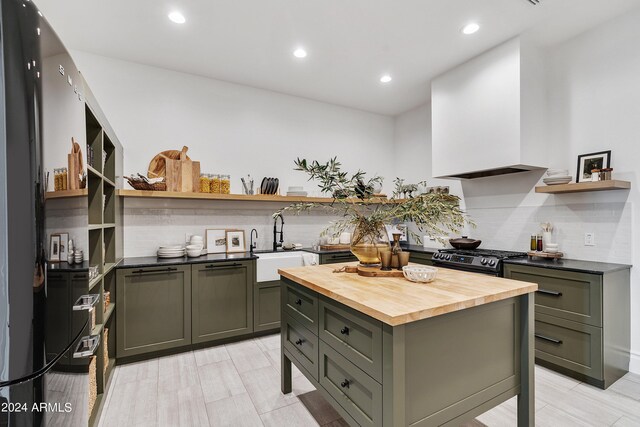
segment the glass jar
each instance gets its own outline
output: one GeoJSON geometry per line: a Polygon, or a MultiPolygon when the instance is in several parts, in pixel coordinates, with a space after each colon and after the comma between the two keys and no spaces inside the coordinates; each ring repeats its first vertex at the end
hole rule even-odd
{"type": "Polygon", "coordinates": [[[63,168],[62,170],[61,177],[61,184],[62,190],[67,190],[68,188],[68,172],[67,168],[63,168]]]}
{"type": "Polygon", "coordinates": [[[210,183],[211,181],[210,189],[210,193],[213,193],[218,194],[221,192],[220,189],[221,185],[220,180],[220,176],[217,174],[214,174],[210,175],[210,183]]]}
{"type": "Polygon", "coordinates": [[[54,169],[54,191],[58,191],[59,189],[59,169],[54,169]]]}
{"type": "Polygon", "coordinates": [[[221,175],[220,178],[220,193],[225,194],[230,194],[230,175],[221,175]]]}
{"type": "Polygon", "coordinates": [[[600,180],[600,169],[592,169],[591,172],[591,178],[592,182],[596,182],[600,180]]]}
{"type": "Polygon", "coordinates": [[[388,235],[384,224],[380,222],[370,222],[365,219],[361,219],[356,225],[352,236],[350,248],[351,252],[357,257],[361,266],[378,266],[381,264],[380,251],[391,251],[388,235]]]}
{"type": "Polygon", "coordinates": [[[208,174],[202,173],[200,175],[199,187],[200,189],[199,191],[202,193],[209,193],[210,191],[210,179],[208,174]]]}

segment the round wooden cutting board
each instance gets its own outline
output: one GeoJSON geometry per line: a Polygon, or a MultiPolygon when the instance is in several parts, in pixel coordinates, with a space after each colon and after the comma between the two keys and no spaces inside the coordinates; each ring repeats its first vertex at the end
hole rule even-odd
{"type": "MultiPolygon", "coordinates": [[[[149,165],[148,170],[147,177],[151,178],[166,177],[166,159],[179,160],[181,155],[182,151],[178,150],[166,150],[154,156],[149,165]]],[[[185,160],[191,160],[187,155],[185,160]]]]}

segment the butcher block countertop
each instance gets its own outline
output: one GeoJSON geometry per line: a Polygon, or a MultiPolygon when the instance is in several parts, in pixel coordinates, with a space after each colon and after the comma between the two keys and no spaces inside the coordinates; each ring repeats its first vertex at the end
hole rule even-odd
{"type": "Polygon", "coordinates": [[[318,293],[392,326],[400,325],[501,300],[533,292],[538,288],[538,284],[443,268],[438,268],[437,278],[431,283],[415,283],[402,278],[362,277],[355,273],[334,273],[333,271],[347,265],[355,265],[355,263],[335,264],[279,269],[280,275],[318,293]]]}

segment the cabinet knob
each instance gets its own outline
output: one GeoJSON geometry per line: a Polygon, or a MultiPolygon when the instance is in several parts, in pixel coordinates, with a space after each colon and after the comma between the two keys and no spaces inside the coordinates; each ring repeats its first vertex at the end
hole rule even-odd
{"type": "Polygon", "coordinates": [[[304,340],[302,339],[297,339],[299,340],[295,341],[295,344],[299,346],[301,346],[303,344],[304,340]]]}
{"type": "Polygon", "coordinates": [[[348,327],[346,326],[344,326],[340,331],[341,334],[345,335],[349,335],[349,331],[350,331],[348,327]]]}
{"type": "Polygon", "coordinates": [[[350,384],[350,381],[347,379],[344,380],[344,381],[340,383],[340,386],[343,388],[349,388],[350,384]]]}
{"type": "Polygon", "coordinates": [[[296,305],[300,306],[302,305],[302,301],[301,299],[297,299],[295,302],[296,305]]]}

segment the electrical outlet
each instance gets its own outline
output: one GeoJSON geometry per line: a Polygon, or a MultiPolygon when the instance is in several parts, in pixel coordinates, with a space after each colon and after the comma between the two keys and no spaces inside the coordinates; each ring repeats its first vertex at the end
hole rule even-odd
{"type": "Polygon", "coordinates": [[[190,242],[192,235],[191,233],[186,233],[185,236],[185,242],[190,242]]]}
{"type": "Polygon", "coordinates": [[[63,66],[61,65],[59,65],[59,73],[64,76],[65,74],[65,70],[63,66]]]}
{"type": "Polygon", "coordinates": [[[585,233],[584,238],[584,245],[587,246],[595,246],[595,233],[591,232],[587,232],[589,233],[585,233]]]}

